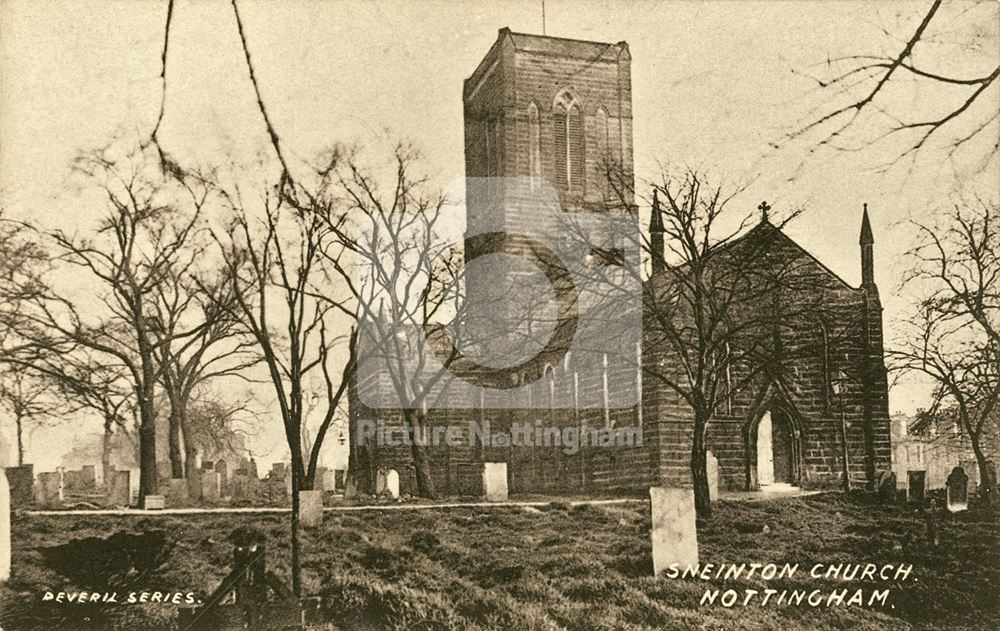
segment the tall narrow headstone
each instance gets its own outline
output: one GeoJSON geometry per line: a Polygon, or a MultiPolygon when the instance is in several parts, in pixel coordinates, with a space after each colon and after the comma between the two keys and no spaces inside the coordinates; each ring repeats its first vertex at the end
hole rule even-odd
{"type": "Polygon", "coordinates": [[[396,499],[400,496],[400,483],[398,471],[391,469],[386,473],[385,482],[385,491],[391,498],[396,499]]]}
{"type": "Polygon", "coordinates": [[[718,460],[711,450],[706,453],[706,471],[708,480],[709,492],[709,498],[711,502],[717,501],[719,493],[719,465],[718,460]]]}
{"type": "Polygon", "coordinates": [[[208,503],[217,503],[220,499],[220,477],[218,473],[213,470],[203,470],[201,476],[201,497],[203,502],[208,503]]]}
{"type": "Polygon", "coordinates": [[[378,496],[382,495],[386,488],[386,470],[382,469],[378,469],[376,476],[375,493],[378,496]]]}
{"type": "Polygon", "coordinates": [[[322,525],[323,513],[323,490],[301,490],[299,493],[299,518],[300,522],[303,527],[316,527],[322,525]]]}
{"type": "Polygon", "coordinates": [[[907,496],[908,501],[912,502],[916,502],[923,506],[925,495],[926,471],[921,470],[917,471],[907,471],[907,481],[908,485],[907,496]]]}
{"type": "Polygon", "coordinates": [[[229,478],[228,463],[224,460],[218,460],[215,464],[215,472],[219,475],[220,493],[220,497],[227,497],[230,495],[229,486],[229,478]]]}
{"type": "Polygon", "coordinates": [[[323,491],[330,492],[335,491],[337,487],[336,484],[336,478],[335,471],[324,469],[322,473],[322,477],[316,477],[323,491]]]}
{"type": "Polygon", "coordinates": [[[502,502],[508,500],[508,474],[506,462],[488,462],[483,464],[483,489],[486,500],[502,502]]]}
{"type": "Polygon", "coordinates": [[[652,554],[654,577],[675,562],[681,566],[694,565],[698,564],[698,552],[694,497],[693,491],[689,489],[658,487],[650,487],[651,532],[652,554]]]}
{"type": "Polygon", "coordinates": [[[127,507],[130,503],[130,490],[131,484],[130,479],[131,475],[129,470],[116,470],[110,472],[107,488],[107,503],[113,507],[127,507]]]}
{"type": "Polygon", "coordinates": [[[0,474],[0,585],[6,582],[10,579],[11,565],[11,532],[10,525],[11,499],[6,475],[0,474]]]}
{"type": "Polygon", "coordinates": [[[959,466],[955,466],[949,475],[946,482],[947,492],[947,507],[948,511],[953,513],[963,511],[968,509],[968,477],[963,468],[959,466]]]}

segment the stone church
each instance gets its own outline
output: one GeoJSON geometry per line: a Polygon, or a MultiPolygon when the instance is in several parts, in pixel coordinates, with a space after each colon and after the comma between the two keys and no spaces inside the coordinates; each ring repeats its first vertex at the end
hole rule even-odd
{"type": "MultiPolygon", "coordinates": [[[[774,366],[754,371],[747,360],[724,368],[723,388],[704,441],[718,461],[721,489],[755,490],[774,484],[814,488],[842,488],[847,478],[855,488],[872,484],[879,472],[891,469],[887,378],[883,355],[882,312],[874,279],[873,236],[865,209],[860,228],[861,287],[851,287],[769,221],[765,205],[759,224],[725,246],[732,260],[747,256],[793,273],[796,280],[781,295],[787,305],[820,304],[816,313],[776,311],[767,338],[774,366]]],[[[692,410],[677,393],[651,377],[648,368],[676,362],[676,355],[650,335],[648,312],[640,340],[588,362],[580,353],[558,352],[533,374],[521,377],[524,405],[493,402],[487,395],[470,396],[466,405],[426,409],[427,425],[467,429],[459,440],[432,443],[425,448],[437,492],[444,495],[481,495],[483,462],[506,462],[510,493],[581,494],[644,494],[650,485],[691,485],[692,410]],[[635,428],[639,440],[584,444],[573,450],[537,444],[499,444],[474,437],[472,425],[485,423],[494,431],[522,424],[584,428],[635,428]]],[[[463,86],[466,177],[542,179],[556,191],[561,209],[576,216],[613,212],[638,214],[630,191],[614,210],[609,207],[607,163],[612,162],[624,173],[632,173],[631,55],[625,41],[611,44],[515,33],[505,28],[463,86]]],[[[359,373],[350,393],[351,443],[350,467],[361,489],[372,490],[379,469],[397,469],[403,493],[415,491],[414,452],[409,446],[361,439],[355,428],[366,422],[396,427],[404,422],[401,410],[369,405],[378,389],[388,387],[383,375],[359,373]]],[[[504,193],[502,203],[467,204],[467,235],[486,224],[493,231],[516,232],[538,220],[512,194],[504,193]]],[[[655,208],[649,226],[654,259],[662,242],[662,220],[655,208]]],[[[667,283],[663,266],[655,266],[643,287],[667,283]]],[[[466,237],[465,257],[469,261],[484,242],[466,237]]],[[[499,249],[522,247],[506,241],[499,249]]]]}

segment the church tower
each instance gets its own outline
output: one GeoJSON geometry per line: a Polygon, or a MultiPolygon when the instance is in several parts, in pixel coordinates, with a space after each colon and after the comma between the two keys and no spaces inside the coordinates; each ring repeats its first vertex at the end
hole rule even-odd
{"type": "MultiPolygon", "coordinates": [[[[463,86],[466,178],[530,178],[533,183],[544,182],[556,191],[563,211],[599,211],[632,205],[632,172],[633,164],[630,56],[626,42],[611,44],[516,33],[502,27],[496,41],[463,86]],[[627,182],[625,195],[609,185],[609,172],[627,182]]],[[[494,203],[468,205],[467,222],[470,234],[491,231],[522,233],[518,228],[535,220],[522,195],[499,184],[491,193],[494,203]]]]}
{"type": "MultiPolygon", "coordinates": [[[[598,334],[575,329],[578,313],[593,315],[603,296],[576,291],[560,256],[552,254],[556,247],[572,248],[573,238],[589,247],[588,264],[601,260],[624,265],[625,234],[615,234],[606,220],[634,214],[630,55],[626,42],[612,44],[516,33],[505,27],[463,87],[466,188],[465,276],[470,318],[467,330],[474,332],[483,363],[516,366],[519,375],[512,383],[528,383],[550,366],[557,365],[570,342],[598,334]],[[551,341],[543,353],[538,331],[552,327],[551,341]],[[552,312],[544,310],[549,288],[557,292],[552,312]],[[518,364],[509,358],[536,358],[533,362],[518,364]],[[585,236],[570,235],[579,227],[585,236]]],[[[573,360],[582,366],[579,352],[573,360]]],[[[614,361],[599,356],[593,361],[614,361]]]]}

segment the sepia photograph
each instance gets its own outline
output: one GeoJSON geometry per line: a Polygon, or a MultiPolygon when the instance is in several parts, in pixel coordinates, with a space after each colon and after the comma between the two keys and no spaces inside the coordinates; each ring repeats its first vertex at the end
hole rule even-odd
{"type": "Polygon", "coordinates": [[[1000,2],[982,0],[0,0],[0,631],[215,631],[1000,629],[1000,625],[1000,163],[1000,2]]]}

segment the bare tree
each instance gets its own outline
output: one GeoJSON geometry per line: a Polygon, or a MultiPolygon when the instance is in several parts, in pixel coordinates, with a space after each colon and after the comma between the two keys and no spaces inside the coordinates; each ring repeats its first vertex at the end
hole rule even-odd
{"type": "MultiPolygon", "coordinates": [[[[398,412],[411,436],[421,436],[427,429],[427,410],[433,407],[453,376],[453,364],[460,356],[460,335],[445,343],[442,334],[445,324],[455,325],[465,320],[461,294],[456,289],[462,276],[459,257],[440,233],[443,197],[427,193],[426,180],[414,174],[417,153],[401,144],[395,150],[390,181],[381,181],[374,171],[361,165],[356,155],[347,155],[333,174],[348,221],[328,214],[324,216],[336,240],[323,251],[329,266],[339,275],[339,280],[347,289],[362,325],[359,333],[364,347],[363,359],[374,362],[388,379],[391,392],[384,406],[398,412]]],[[[430,498],[438,496],[424,440],[409,440],[416,478],[417,495],[430,498]]]]}
{"type": "Polygon", "coordinates": [[[159,380],[169,402],[168,441],[172,478],[191,476],[195,461],[196,441],[188,439],[193,435],[193,428],[188,427],[188,408],[195,390],[213,380],[226,377],[248,379],[247,371],[260,361],[255,342],[248,337],[238,321],[230,315],[233,298],[229,285],[216,276],[215,283],[199,279],[197,270],[173,268],[166,273],[154,291],[155,299],[152,306],[165,332],[157,349],[162,369],[159,380]]]}
{"type": "Polygon", "coordinates": [[[329,169],[323,169],[312,192],[293,185],[283,178],[276,187],[265,189],[259,210],[247,206],[238,189],[224,193],[234,217],[228,227],[214,236],[224,263],[223,277],[231,302],[218,303],[256,344],[275,393],[291,455],[292,483],[292,591],[300,594],[301,580],[299,525],[299,490],[312,490],[323,441],[346,390],[354,366],[353,335],[348,328],[335,334],[336,316],[353,320],[353,312],[332,292],[323,250],[332,236],[327,219],[335,214],[325,190],[329,169]],[[325,407],[309,453],[305,453],[302,437],[311,377],[317,374],[321,377],[325,407]]]}
{"type": "Polygon", "coordinates": [[[16,435],[18,466],[24,465],[25,452],[24,435],[26,425],[30,424],[37,425],[44,419],[53,417],[57,414],[58,400],[52,384],[29,371],[15,367],[0,373],[0,407],[6,408],[13,417],[16,435]]]}
{"type": "Polygon", "coordinates": [[[896,372],[922,374],[934,382],[930,414],[952,409],[969,439],[979,467],[983,502],[990,503],[995,483],[984,448],[987,433],[995,428],[995,419],[1000,401],[1000,279],[1000,259],[997,249],[1000,238],[997,221],[998,202],[976,199],[970,203],[959,201],[942,217],[940,225],[916,223],[920,241],[909,253],[915,267],[904,279],[903,285],[916,296],[912,315],[901,323],[899,336],[888,355],[896,372]]]}
{"type": "Polygon", "coordinates": [[[862,52],[826,59],[821,65],[826,71],[816,74],[812,69],[804,74],[815,80],[822,103],[815,108],[805,123],[789,134],[789,139],[812,138],[819,144],[850,152],[881,142],[898,141],[901,149],[885,167],[907,157],[915,160],[918,154],[933,138],[940,139],[941,147],[949,158],[962,148],[981,143],[979,160],[983,169],[992,163],[1000,146],[1000,114],[996,107],[996,81],[1000,73],[1000,59],[997,55],[997,3],[949,3],[933,0],[909,34],[900,37],[883,28],[887,43],[879,52],[862,52]],[[905,96],[920,94],[918,106],[913,105],[918,99],[905,96]]]}
{"type": "Polygon", "coordinates": [[[43,233],[52,245],[55,260],[96,286],[96,296],[81,296],[71,288],[59,291],[52,281],[45,295],[34,300],[28,323],[33,333],[31,343],[53,353],[80,346],[124,368],[136,399],[139,419],[140,467],[140,498],[157,493],[155,389],[163,371],[158,349],[169,339],[182,339],[197,334],[205,325],[197,321],[189,329],[167,333],[155,310],[156,294],[162,281],[191,267],[201,251],[197,245],[201,210],[208,198],[208,190],[199,180],[164,174],[140,152],[113,158],[109,149],[80,156],[75,167],[102,191],[108,208],[94,232],[84,237],[57,229],[43,233]]]}

